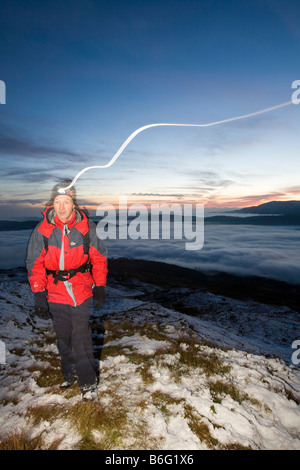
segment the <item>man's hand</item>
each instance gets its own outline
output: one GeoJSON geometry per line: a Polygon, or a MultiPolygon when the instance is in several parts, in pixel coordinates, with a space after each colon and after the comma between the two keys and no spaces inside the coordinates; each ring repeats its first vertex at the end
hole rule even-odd
{"type": "Polygon", "coordinates": [[[47,297],[47,291],[42,291],[44,292],[38,292],[34,293],[34,299],[35,303],[34,307],[36,315],[40,318],[43,319],[50,319],[51,317],[48,306],[47,297]]]}
{"type": "Polygon", "coordinates": [[[95,286],[94,289],[94,309],[95,311],[99,311],[104,307],[106,295],[105,292],[105,287],[103,286],[95,286]]]}

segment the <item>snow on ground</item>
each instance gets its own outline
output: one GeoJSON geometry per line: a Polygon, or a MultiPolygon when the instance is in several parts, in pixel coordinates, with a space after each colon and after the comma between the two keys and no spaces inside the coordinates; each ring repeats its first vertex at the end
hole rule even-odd
{"type": "Polygon", "coordinates": [[[186,450],[251,448],[249,449],[300,449],[300,366],[291,364],[292,340],[299,339],[299,314],[287,308],[263,305],[256,302],[244,302],[193,290],[168,292],[168,308],[143,295],[155,292],[155,288],[149,284],[136,283],[136,288],[120,285],[116,282],[107,288],[107,303],[100,315],[91,314],[91,325],[96,356],[99,366],[99,398],[96,404],[82,404],[78,388],[62,392],[58,385],[61,381],[57,349],[51,321],[38,319],[33,313],[33,298],[25,278],[21,275],[11,278],[2,274],[0,304],[0,338],[5,344],[5,362],[0,367],[0,439],[8,446],[14,436],[26,435],[27,440],[41,437],[40,448],[74,449],[79,448],[186,450]],[[202,315],[190,315],[177,311],[178,298],[187,307],[197,307],[202,315]],[[81,427],[79,416],[84,416],[81,427]]]}

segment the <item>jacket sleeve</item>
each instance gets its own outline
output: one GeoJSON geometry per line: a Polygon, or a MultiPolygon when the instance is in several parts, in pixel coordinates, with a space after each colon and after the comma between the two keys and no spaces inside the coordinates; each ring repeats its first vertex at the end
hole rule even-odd
{"type": "Polygon", "coordinates": [[[96,230],[96,224],[91,220],[89,220],[90,232],[90,247],[89,251],[90,257],[90,261],[92,265],[92,274],[94,282],[96,286],[105,286],[107,277],[108,270],[107,265],[107,250],[102,240],[97,237],[96,230]]]}
{"type": "Polygon", "coordinates": [[[42,234],[38,230],[39,224],[33,231],[30,237],[27,250],[26,267],[28,275],[28,279],[30,284],[31,289],[34,293],[44,291],[46,288],[47,282],[47,278],[45,269],[44,264],[44,260],[46,252],[45,248],[42,234]]]}

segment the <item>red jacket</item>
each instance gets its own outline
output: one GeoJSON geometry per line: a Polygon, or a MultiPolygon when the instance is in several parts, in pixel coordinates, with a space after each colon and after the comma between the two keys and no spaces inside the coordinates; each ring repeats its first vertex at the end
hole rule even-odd
{"type": "Polygon", "coordinates": [[[93,295],[92,289],[94,285],[105,286],[107,275],[107,251],[102,241],[96,236],[96,225],[81,211],[75,210],[71,219],[66,225],[55,215],[53,207],[49,207],[43,212],[44,218],[35,228],[30,238],[28,246],[26,264],[30,286],[33,292],[48,290],[48,302],[60,303],[78,306],[85,300],[93,295]],[[53,274],[47,274],[45,270],[63,270],[76,269],[88,261],[92,264],[92,270],[84,273],[78,272],[66,282],[59,280],[55,285],[53,274]],[[84,254],[84,235],[89,231],[89,254],[84,254]],[[44,237],[48,238],[48,248],[45,247],[44,237]]]}

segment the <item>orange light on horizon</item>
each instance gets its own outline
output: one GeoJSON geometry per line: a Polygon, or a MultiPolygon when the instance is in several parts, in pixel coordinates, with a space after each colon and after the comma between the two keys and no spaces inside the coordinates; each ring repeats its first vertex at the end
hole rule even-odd
{"type": "MultiPolygon", "coordinates": [[[[287,194],[273,193],[274,194],[264,195],[244,196],[232,198],[226,197],[211,198],[195,199],[188,197],[177,200],[171,200],[167,198],[155,198],[151,199],[127,197],[127,207],[128,207],[134,204],[139,205],[139,204],[144,206],[148,209],[150,209],[152,204],[157,204],[161,205],[166,204],[170,206],[177,204],[181,205],[188,204],[196,205],[197,204],[203,204],[205,208],[210,209],[243,208],[251,206],[256,206],[273,201],[279,201],[300,200],[300,196],[292,198],[287,194]]],[[[119,198],[108,198],[106,201],[96,204],[90,202],[86,204],[82,203],[79,207],[85,207],[86,209],[96,211],[100,204],[102,209],[109,210],[112,206],[117,209],[121,208],[125,210],[126,206],[120,204],[119,198]]]]}

